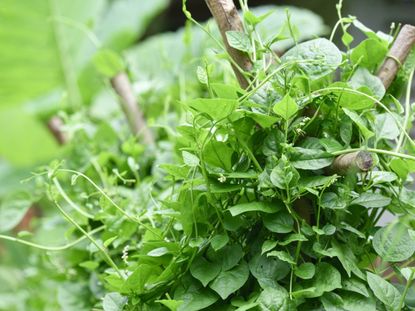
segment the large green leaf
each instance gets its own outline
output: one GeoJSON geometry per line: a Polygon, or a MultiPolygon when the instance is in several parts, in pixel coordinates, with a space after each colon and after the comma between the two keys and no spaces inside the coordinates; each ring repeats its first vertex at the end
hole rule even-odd
{"type": "Polygon", "coordinates": [[[398,310],[398,306],[401,298],[400,292],[391,284],[379,276],[369,272],[367,272],[367,279],[369,286],[373,292],[375,296],[387,306],[391,310],[398,310]]]}
{"type": "Polygon", "coordinates": [[[119,49],[125,47],[143,33],[151,18],[167,5],[168,0],[147,1],[129,0],[112,1],[106,0],[6,0],[1,2],[0,13],[0,41],[2,45],[0,52],[0,118],[0,133],[7,133],[7,138],[0,139],[0,156],[16,165],[32,164],[56,155],[56,146],[42,124],[35,120],[32,112],[56,110],[62,102],[78,106],[83,102],[83,91],[91,92],[94,88],[90,85],[93,78],[90,73],[85,75],[90,78],[83,80],[79,80],[99,44],[119,49]],[[26,109],[21,109],[17,117],[15,107],[24,105],[26,109]],[[9,140],[18,145],[15,151],[9,140]]]}
{"type": "Polygon", "coordinates": [[[410,236],[407,228],[403,225],[399,223],[395,223],[381,229],[377,231],[373,238],[373,246],[375,250],[382,259],[386,261],[393,262],[399,262],[407,259],[413,255],[415,251],[415,241],[410,236]]]}

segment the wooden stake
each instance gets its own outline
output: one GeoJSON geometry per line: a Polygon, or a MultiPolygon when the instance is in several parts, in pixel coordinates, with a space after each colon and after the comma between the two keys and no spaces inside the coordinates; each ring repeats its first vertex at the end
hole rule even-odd
{"type": "Polygon", "coordinates": [[[121,107],[126,117],[132,132],[137,135],[142,135],[143,139],[146,144],[154,144],[154,139],[152,134],[148,128],[146,122],[134,96],[129,78],[125,72],[122,72],[111,78],[111,84],[116,93],[119,94],[121,107]]]}
{"type": "Polygon", "coordinates": [[[332,171],[339,174],[344,175],[351,172],[364,172],[368,171],[372,168],[374,160],[372,154],[368,152],[364,151],[358,151],[338,156],[334,161],[331,167],[332,171]]]}
{"type": "MultiPolygon", "coordinates": [[[[244,32],[242,21],[232,0],[205,0],[206,3],[219,28],[221,34],[227,51],[234,61],[242,70],[247,71],[251,70],[252,66],[252,63],[249,57],[243,52],[233,48],[229,44],[226,35],[226,31],[235,31],[244,32]]],[[[248,81],[235,65],[231,65],[234,71],[240,85],[243,89],[247,88],[249,84],[248,81]]]]}
{"type": "Polygon", "coordinates": [[[415,26],[409,25],[408,24],[403,26],[391,48],[387,57],[380,69],[377,75],[381,80],[385,87],[387,90],[395,78],[397,73],[400,68],[404,63],[415,43],[415,26]]]}

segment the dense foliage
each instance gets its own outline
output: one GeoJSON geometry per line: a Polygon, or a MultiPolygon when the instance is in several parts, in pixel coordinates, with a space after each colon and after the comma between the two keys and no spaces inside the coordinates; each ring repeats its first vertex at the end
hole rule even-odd
{"type": "MultiPolygon", "coordinates": [[[[414,142],[407,133],[414,116],[409,97],[415,59],[413,52],[392,87],[387,91],[375,73],[387,55],[396,31],[392,29],[390,35],[373,32],[352,17],[343,18],[338,7],[344,52],[333,44],[334,30],[330,39],[318,38],[300,43],[311,35],[301,36],[301,24],[294,23],[296,14],[277,10],[282,25],[263,26],[276,13],[252,12],[243,4],[243,19],[246,32],[230,32],[226,35],[231,46],[248,54],[254,65],[247,75],[252,82],[246,91],[238,87],[222,50],[217,31],[204,26],[206,48],[197,41],[202,31],[189,25],[184,32],[188,47],[169,64],[168,72],[157,72],[146,57],[141,65],[138,57],[154,52],[154,46],[163,42],[171,48],[184,33],[162,36],[160,41],[148,41],[125,53],[134,77],[147,74],[140,99],[157,135],[157,143],[151,147],[141,144],[137,138],[127,134],[126,126],[111,113],[103,114],[98,105],[111,97],[103,91],[87,113],[67,113],[65,127],[71,138],[64,155],[65,161],[57,161],[38,170],[30,180],[39,205],[46,207],[47,215],[39,220],[35,241],[21,240],[29,232],[23,232],[15,241],[46,250],[33,255],[33,272],[27,271],[29,281],[49,289],[59,284],[58,303],[63,310],[161,310],[184,311],[209,310],[259,310],[263,311],[314,310],[404,310],[414,308],[412,283],[415,271],[409,266],[415,251],[414,195],[409,189],[415,169],[414,142]],[[333,164],[342,155],[360,152],[371,158],[370,172],[361,172],[355,167],[340,169],[333,164]],[[385,210],[397,216],[394,222],[382,228],[377,225],[385,210]],[[349,27],[360,29],[367,39],[354,46],[349,27]],[[50,246],[63,235],[71,242],[63,247],[50,246]],[[187,59],[190,50],[200,58],[196,65],[187,59]],[[288,39],[293,47],[284,52],[288,45],[280,44],[288,39]],[[403,91],[407,92],[402,105],[398,99],[403,91]]],[[[100,72],[113,72],[115,53],[101,52],[94,62],[100,72]]],[[[23,297],[35,309],[47,310],[47,296],[38,299],[23,297]]],[[[10,219],[20,220],[12,214],[2,229],[12,229],[10,219]]],[[[13,202],[28,202],[25,197],[13,202]]]]}

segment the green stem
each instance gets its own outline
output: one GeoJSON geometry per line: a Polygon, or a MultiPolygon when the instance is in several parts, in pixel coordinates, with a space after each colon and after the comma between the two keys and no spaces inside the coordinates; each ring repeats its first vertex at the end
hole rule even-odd
{"type": "Polygon", "coordinates": [[[61,186],[61,185],[56,177],[55,176],[52,180],[57,189],[59,193],[63,198],[71,207],[82,215],[88,218],[94,218],[94,216],[83,210],[71,200],[61,186]]]}
{"type": "Polygon", "coordinates": [[[409,278],[407,282],[403,293],[399,304],[398,310],[402,310],[403,304],[404,306],[405,298],[412,283],[414,275],[414,271],[412,271],[409,278]]]}
{"type": "Polygon", "coordinates": [[[399,152],[401,148],[405,138],[406,129],[408,126],[411,109],[410,105],[411,93],[412,82],[414,73],[413,69],[409,76],[406,94],[405,103],[405,111],[404,124],[403,122],[404,129],[401,131],[398,142],[395,149],[395,152],[399,152]]]}
{"type": "Polygon", "coordinates": [[[55,199],[54,203],[58,209],[67,220],[73,225],[96,246],[98,250],[100,250],[108,264],[115,270],[122,279],[124,279],[124,276],[119,269],[115,263],[111,258],[104,247],[103,247],[86,231],[67,213],[65,211],[59,204],[55,199]]]}
{"type": "Polygon", "coordinates": [[[132,222],[135,222],[142,226],[157,236],[157,237],[162,238],[161,235],[152,228],[142,222],[139,218],[131,216],[126,212],[107,195],[94,181],[84,174],[78,171],[73,170],[69,169],[59,169],[56,171],[70,173],[78,175],[82,177],[86,180],[100,193],[121,213],[132,222]]]}
{"type": "MultiPolygon", "coordinates": [[[[48,246],[35,243],[21,239],[5,235],[0,235],[0,239],[6,240],[26,245],[35,248],[42,250],[49,251],[60,251],[68,249],[81,242],[87,238],[85,235],[65,245],[59,246],[48,246]]],[[[101,226],[89,232],[88,234],[91,235],[103,230],[106,227],[102,226],[101,226]]]]}
{"type": "Polygon", "coordinates": [[[379,154],[383,154],[396,157],[401,158],[407,159],[415,161],[415,156],[399,153],[392,151],[378,149],[370,148],[350,148],[352,149],[348,149],[334,152],[331,153],[335,156],[349,153],[357,151],[365,151],[379,154]]]}

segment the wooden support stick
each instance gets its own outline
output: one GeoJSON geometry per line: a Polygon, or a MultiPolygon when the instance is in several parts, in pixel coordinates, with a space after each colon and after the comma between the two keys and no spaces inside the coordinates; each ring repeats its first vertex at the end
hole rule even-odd
{"type": "Polygon", "coordinates": [[[411,50],[415,44],[415,26],[409,25],[408,24],[403,26],[391,48],[387,57],[380,69],[377,75],[381,80],[385,87],[387,90],[395,78],[397,73],[399,69],[404,63],[411,50]]]}
{"type": "Polygon", "coordinates": [[[332,171],[339,174],[344,175],[350,172],[364,172],[368,171],[372,168],[374,160],[372,155],[370,152],[362,151],[354,152],[338,156],[334,161],[331,167],[332,171]]]}
{"type": "MultiPolygon", "coordinates": [[[[252,67],[252,63],[247,54],[234,48],[229,45],[226,35],[226,31],[237,31],[242,32],[244,31],[242,21],[232,0],[205,0],[206,3],[219,28],[221,34],[227,51],[236,64],[244,71],[249,71],[252,67]]],[[[235,65],[231,65],[234,71],[240,85],[243,89],[247,88],[249,84],[248,81],[235,65]]]]}
{"type": "Polygon", "coordinates": [[[148,128],[145,120],[142,113],[139,108],[135,97],[133,93],[130,81],[126,73],[122,72],[113,77],[111,80],[111,84],[116,93],[119,94],[121,107],[127,119],[129,125],[133,133],[137,135],[142,135],[143,139],[146,144],[154,144],[154,139],[152,134],[148,128]]]}
{"type": "Polygon", "coordinates": [[[62,120],[61,118],[57,116],[52,116],[47,123],[48,128],[51,133],[54,137],[56,141],[59,145],[65,145],[67,142],[67,137],[63,131],[62,130],[63,125],[64,125],[62,120]]]}

